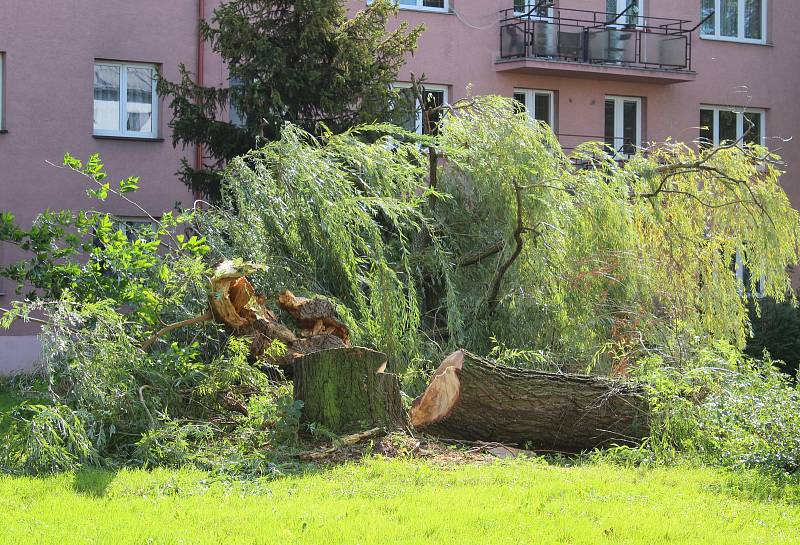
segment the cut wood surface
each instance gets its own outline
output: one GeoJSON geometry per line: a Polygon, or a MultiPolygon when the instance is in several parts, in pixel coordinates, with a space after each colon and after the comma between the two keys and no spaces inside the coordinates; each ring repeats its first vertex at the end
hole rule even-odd
{"type": "Polygon", "coordinates": [[[638,388],[597,376],[559,374],[502,366],[460,349],[446,358],[438,368],[425,392],[412,403],[411,424],[419,430],[445,438],[475,441],[490,441],[511,444],[526,444],[532,449],[575,452],[618,444],[638,444],[649,432],[647,409],[643,394],[638,388]]]}
{"type": "Polygon", "coordinates": [[[396,375],[385,372],[387,358],[385,354],[360,347],[344,347],[316,352],[297,358],[294,363],[294,398],[303,402],[302,421],[308,423],[318,423],[334,433],[345,433],[368,428],[379,427],[388,431],[404,427],[407,421],[401,404],[399,379],[396,375]]]}

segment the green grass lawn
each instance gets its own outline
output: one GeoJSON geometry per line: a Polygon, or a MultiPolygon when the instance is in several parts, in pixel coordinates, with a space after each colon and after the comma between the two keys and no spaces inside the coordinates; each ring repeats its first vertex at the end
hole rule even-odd
{"type": "MultiPolygon", "coordinates": [[[[800,544],[800,485],[781,485],[756,474],[730,474],[718,470],[677,468],[638,469],[606,464],[552,465],[540,460],[499,461],[492,464],[437,465],[419,460],[372,459],[304,475],[257,481],[229,481],[195,470],[159,470],[85,471],[44,478],[0,476],[0,544],[109,545],[180,544],[490,544],[692,544],[800,544]]],[[[7,410],[14,402],[0,397],[0,410],[7,410]]]]}
{"type": "Polygon", "coordinates": [[[605,544],[800,544],[800,503],[796,489],[793,498],[770,497],[769,488],[755,475],[748,479],[709,470],[685,469],[628,469],[611,465],[555,466],[533,461],[500,462],[490,465],[437,466],[417,461],[372,460],[313,474],[247,484],[222,482],[197,471],[159,471],[83,472],[47,478],[0,478],[0,544],[284,544],[297,543],[320,544],[605,544]]]}

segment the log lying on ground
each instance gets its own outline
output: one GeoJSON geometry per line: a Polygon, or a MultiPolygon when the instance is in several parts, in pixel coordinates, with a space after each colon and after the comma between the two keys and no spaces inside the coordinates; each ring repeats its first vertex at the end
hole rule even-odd
{"type": "Polygon", "coordinates": [[[319,351],[297,358],[294,363],[294,398],[303,402],[302,421],[308,423],[318,423],[337,434],[377,427],[388,431],[405,427],[406,419],[401,403],[399,378],[395,375],[385,372],[387,358],[385,354],[361,347],[346,347],[319,351]]]}
{"type": "Polygon", "coordinates": [[[618,444],[637,444],[649,434],[649,422],[645,400],[640,390],[602,377],[558,374],[501,366],[461,350],[447,357],[436,371],[426,391],[412,403],[411,424],[421,431],[445,438],[473,441],[490,441],[511,444],[527,445],[532,449],[568,452],[577,452],[618,444]]]}

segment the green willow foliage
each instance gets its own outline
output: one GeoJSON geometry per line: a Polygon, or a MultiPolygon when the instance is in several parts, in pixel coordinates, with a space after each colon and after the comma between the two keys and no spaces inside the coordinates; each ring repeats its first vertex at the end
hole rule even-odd
{"type": "Polygon", "coordinates": [[[254,274],[257,286],[273,296],[287,288],[300,295],[321,294],[331,300],[350,329],[354,343],[375,346],[406,361],[420,349],[420,256],[415,254],[415,243],[421,236],[433,240],[435,264],[445,275],[448,267],[443,255],[437,254],[434,227],[423,211],[428,198],[436,198],[435,193],[422,190],[419,184],[426,171],[422,153],[414,144],[382,141],[374,145],[361,142],[359,130],[317,139],[295,127],[286,126],[282,139],[234,160],[226,172],[221,208],[213,208],[202,220],[201,227],[219,256],[232,255],[267,265],[266,270],[254,274]]]}
{"type": "MultiPolygon", "coordinates": [[[[434,136],[420,136],[389,125],[374,125],[316,137],[288,123],[278,139],[231,161],[225,173],[221,202],[202,211],[165,216],[130,241],[106,213],[44,212],[31,229],[20,229],[9,214],[0,215],[0,239],[32,252],[34,257],[0,272],[40,290],[0,317],[0,327],[41,310],[48,319],[42,337],[51,405],[21,413],[0,463],[14,471],[55,471],[82,464],[195,465],[255,476],[279,471],[280,454],[296,447],[300,409],[286,386],[272,383],[261,362],[250,362],[247,343],[212,321],[170,331],[150,346],[144,341],[165,324],[197,316],[207,309],[209,274],[218,257],[262,264],[249,278],[270,305],[281,290],[328,297],[350,329],[353,342],[385,351],[412,395],[440,355],[458,346],[492,355],[502,362],[557,370],[630,371],[653,388],[654,413],[662,422],[651,442],[705,453],[726,463],[797,468],[797,418],[798,392],[752,362],[732,364],[748,335],[747,299],[759,280],[764,293],[780,302],[790,295],[787,267],[797,262],[798,215],[781,188],[778,158],[758,145],[697,150],[672,142],[652,146],[621,165],[599,144],[586,144],[567,157],[549,127],[519,112],[511,100],[483,96],[449,106],[434,136]],[[750,286],[740,285],[731,266],[737,253],[750,272],[750,286]],[[728,364],[706,364],[708,350],[732,346],[728,364]],[[176,230],[188,220],[199,234],[187,238],[176,230]],[[430,177],[429,148],[437,150],[436,176],[430,177]],[[25,434],[36,425],[35,452],[27,447],[25,434]],[[697,373],[708,375],[701,389],[692,389],[697,373]]],[[[66,166],[88,178],[94,198],[124,197],[138,182],[130,178],[111,188],[97,156],[83,164],[68,156],[66,166]]]]}
{"type": "Polygon", "coordinates": [[[499,240],[504,244],[501,252],[473,268],[459,268],[454,277],[460,300],[473,305],[464,312],[474,317],[469,339],[482,350],[490,333],[512,347],[542,348],[591,362],[601,355],[659,347],[679,356],[683,343],[698,337],[727,340],[741,348],[748,332],[746,294],[761,278],[765,294],[784,300],[790,288],[787,267],[797,262],[798,216],[779,184],[778,158],[762,147],[730,148],[696,151],[688,146],[669,142],[653,146],[620,166],[599,144],[586,144],[567,158],[549,128],[515,111],[508,99],[482,98],[461,105],[442,123],[437,144],[447,157],[441,190],[453,197],[431,213],[442,223],[440,236],[454,255],[464,255],[499,240]],[[497,270],[519,246],[520,253],[503,278],[496,312],[485,312],[486,290],[497,270]],[[731,264],[737,252],[751,272],[751,286],[739,286],[731,264]],[[520,214],[515,213],[517,192],[520,198],[520,214]],[[517,231],[522,244],[514,242],[517,231]]]}
{"type": "Polygon", "coordinates": [[[407,363],[422,355],[431,357],[459,345],[484,353],[499,345],[518,350],[538,350],[569,368],[609,367],[612,362],[658,351],[678,360],[715,338],[743,347],[748,331],[746,295],[760,278],[765,294],[784,300],[790,287],[786,267],[796,262],[798,217],[780,186],[776,157],[760,147],[701,150],[670,142],[652,147],[621,165],[598,144],[586,144],[567,157],[549,127],[519,113],[510,100],[487,96],[456,104],[440,124],[437,137],[418,137],[388,126],[373,126],[316,139],[296,127],[286,126],[282,139],[235,160],[226,173],[223,204],[204,216],[202,228],[217,253],[265,263],[270,269],[259,278],[259,286],[275,293],[284,288],[325,295],[335,301],[358,342],[374,345],[407,363]],[[752,286],[739,285],[731,265],[738,252],[750,273],[752,286]],[[426,145],[441,153],[435,188],[429,182],[426,145]],[[386,134],[372,143],[363,143],[362,134],[386,134]]]}

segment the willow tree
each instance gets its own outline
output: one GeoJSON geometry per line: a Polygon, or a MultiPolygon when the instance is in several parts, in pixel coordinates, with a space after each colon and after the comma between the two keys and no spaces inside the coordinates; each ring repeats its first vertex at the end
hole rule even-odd
{"type": "Polygon", "coordinates": [[[796,262],[798,217],[780,186],[779,159],[763,147],[733,145],[697,151],[687,144],[669,143],[654,145],[621,164],[598,143],[585,144],[568,157],[549,128],[518,112],[509,100],[486,96],[448,106],[437,135],[419,137],[389,126],[373,126],[317,139],[292,126],[284,130],[282,139],[234,161],[226,174],[224,206],[208,215],[206,229],[218,251],[271,265],[264,290],[288,288],[325,295],[338,303],[358,341],[409,359],[427,346],[441,351],[460,346],[485,354],[495,342],[517,350],[540,350],[585,367],[595,362],[623,362],[636,351],[664,350],[676,355],[688,345],[722,338],[741,346],[748,333],[746,299],[758,280],[763,293],[783,300],[791,289],[786,267],[796,262]],[[742,286],[732,266],[737,256],[750,273],[750,286],[742,286]],[[436,177],[430,177],[426,147],[440,150],[436,177]],[[386,134],[375,143],[363,143],[364,132],[386,134]]]}
{"type": "Polygon", "coordinates": [[[760,289],[765,295],[786,299],[791,289],[787,268],[797,262],[798,215],[780,186],[780,159],[766,148],[736,143],[708,150],[671,142],[653,145],[621,164],[600,143],[587,143],[568,157],[561,149],[549,127],[520,114],[505,99],[484,98],[458,104],[442,124],[438,144],[447,156],[440,189],[454,197],[432,214],[446,220],[443,229],[454,256],[472,256],[457,269],[454,282],[471,306],[463,312],[472,317],[469,339],[483,349],[491,332],[509,346],[534,347],[580,358],[584,364],[597,359],[624,361],[626,353],[661,348],[676,354],[694,339],[725,339],[742,347],[748,332],[746,297],[760,289]],[[748,285],[741,285],[735,270],[736,260],[750,272],[748,285]]]}

